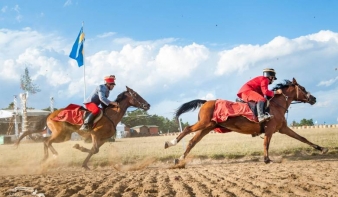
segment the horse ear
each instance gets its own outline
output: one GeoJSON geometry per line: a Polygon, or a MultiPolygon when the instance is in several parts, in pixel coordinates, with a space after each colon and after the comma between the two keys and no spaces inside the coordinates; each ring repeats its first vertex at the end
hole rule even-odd
{"type": "Polygon", "coordinates": [[[292,82],[293,84],[297,84],[297,82],[295,78],[293,78],[292,82]]]}
{"type": "Polygon", "coordinates": [[[126,88],[128,92],[130,88],[127,86],[126,87],[126,88]]]}

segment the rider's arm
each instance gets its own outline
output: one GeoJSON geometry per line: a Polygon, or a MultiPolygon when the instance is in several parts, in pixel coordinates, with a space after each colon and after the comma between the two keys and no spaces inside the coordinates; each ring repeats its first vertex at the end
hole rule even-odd
{"type": "Polygon", "coordinates": [[[261,90],[263,94],[269,97],[273,97],[274,96],[274,92],[269,90],[268,88],[269,80],[266,78],[264,78],[261,82],[261,90]]]}
{"type": "Polygon", "coordinates": [[[105,85],[101,85],[97,88],[99,88],[98,91],[98,95],[101,102],[108,106],[109,105],[111,101],[107,99],[106,95],[107,87],[106,89],[105,85]]]}

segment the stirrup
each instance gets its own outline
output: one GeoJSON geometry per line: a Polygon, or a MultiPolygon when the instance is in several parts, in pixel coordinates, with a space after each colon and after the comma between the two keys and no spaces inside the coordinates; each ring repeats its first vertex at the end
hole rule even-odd
{"type": "Polygon", "coordinates": [[[258,117],[259,124],[260,123],[267,121],[271,119],[271,116],[265,115],[262,117],[258,117]]]}
{"type": "Polygon", "coordinates": [[[82,131],[86,131],[90,130],[88,124],[83,124],[80,128],[79,130],[82,131]]]}

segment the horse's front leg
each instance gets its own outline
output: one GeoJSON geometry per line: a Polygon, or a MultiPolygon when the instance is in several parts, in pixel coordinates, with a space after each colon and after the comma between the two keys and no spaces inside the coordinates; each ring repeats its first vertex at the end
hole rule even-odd
{"type": "Polygon", "coordinates": [[[99,140],[95,138],[97,137],[93,136],[92,138],[93,142],[93,146],[86,158],[83,162],[82,167],[87,170],[91,170],[90,169],[87,164],[88,164],[88,162],[92,156],[93,155],[98,153],[99,152],[99,148],[104,144],[106,140],[99,140]]]}
{"type": "Polygon", "coordinates": [[[267,164],[271,162],[273,160],[270,160],[269,155],[269,147],[272,136],[272,133],[266,133],[264,139],[264,162],[267,164]]]}
{"type": "Polygon", "coordinates": [[[72,147],[79,150],[82,152],[85,152],[90,153],[91,151],[91,149],[88,149],[84,147],[79,145],[80,144],[76,144],[72,147]]]}
{"type": "Polygon", "coordinates": [[[283,125],[283,126],[279,131],[280,133],[285,134],[304,143],[305,143],[322,152],[322,154],[324,154],[328,152],[328,148],[322,147],[313,143],[309,141],[305,138],[301,136],[292,130],[292,129],[285,125],[283,125]]]}

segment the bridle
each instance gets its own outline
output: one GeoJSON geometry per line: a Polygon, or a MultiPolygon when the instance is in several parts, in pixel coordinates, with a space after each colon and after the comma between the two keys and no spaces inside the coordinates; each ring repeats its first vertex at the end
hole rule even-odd
{"type": "MultiPolygon", "coordinates": [[[[308,99],[300,100],[299,99],[299,85],[295,85],[296,91],[296,97],[295,101],[297,102],[291,102],[291,104],[306,103],[307,103],[310,101],[310,97],[311,95],[308,91],[306,96],[307,98],[308,99]]],[[[286,113],[288,117],[288,108],[285,107],[271,99],[272,103],[273,102],[280,107],[284,109],[285,109],[285,113],[286,113]]],[[[287,105],[288,98],[289,97],[282,92],[283,93],[281,93],[284,97],[287,105]]]]}
{"type": "Polygon", "coordinates": [[[138,108],[142,108],[142,109],[146,108],[147,104],[143,103],[136,99],[136,93],[134,92],[130,92],[128,89],[128,92],[132,98],[134,102],[136,102],[138,105],[137,109],[138,108]]]}
{"type": "MultiPolygon", "coordinates": [[[[136,93],[132,92],[131,93],[128,89],[128,92],[132,98],[134,102],[136,102],[138,104],[138,108],[144,108],[148,105],[144,103],[143,103],[136,99],[136,93]]],[[[105,112],[105,109],[103,115],[113,124],[113,128],[116,128],[116,125],[115,124],[109,117],[105,112]]]]}
{"type": "Polygon", "coordinates": [[[306,99],[300,100],[298,100],[299,96],[299,85],[295,85],[296,87],[296,94],[297,96],[295,101],[297,101],[290,104],[306,103],[309,103],[311,94],[309,92],[305,92],[307,93],[306,95],[306,99]]]}

